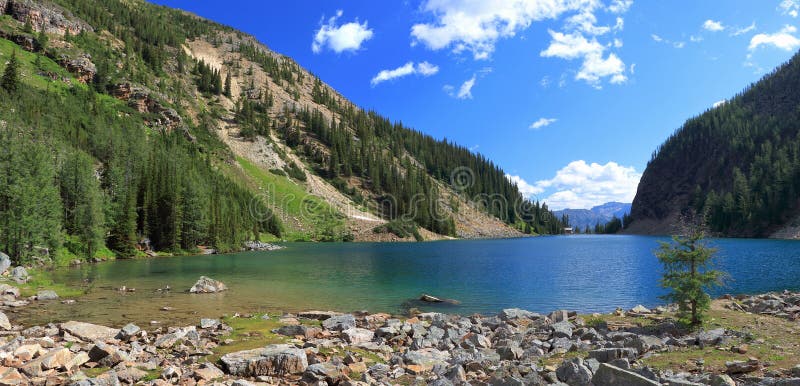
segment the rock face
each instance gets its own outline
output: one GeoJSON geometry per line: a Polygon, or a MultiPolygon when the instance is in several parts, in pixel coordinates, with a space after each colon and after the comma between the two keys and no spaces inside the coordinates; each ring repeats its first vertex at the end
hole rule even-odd
{"type": "Polygon", "coordinates": [[[162,127],[167,130],[173,130],[182,126],[182,119],[178,113],[173,109],[164,107],[153,94],[147,88],[135,86],[129,83],[121,83],[112,87],[111,94],[116,98],[127,102],[129,106],[143,113],[151,113],[157,116],[155,119],[145,122],[152,127],[162,127]]]}
{"type": "Polygon", "coordinates": [[[88,342],[101,341],[105,341],[114,338],[119,331],[115,329],[103,326],[87,323],[74,321],[70,321],[65,323],[62,323],[60,327],[62,331],[66,332],[80,339],[88,342]]]}
{"type": "Polygon", "coordinates": [[[221,360],[229,374],[237,376],[271,376],[291,374],[299,374],[304,372],[308,366],[308,361],[305,351],[288,344],[280,344],[278,345],[271,345],[261,349],[250,350],[232,353],[223,356],[221,360]]]}
{"type": "Polygon", "coordinates": [[[195,284],[190,288],[189,293],[213,293],[225,291],[229,288],[223,283],[205,276],[201,276],[195,284]]]}
{"type": "Polygon", "coordinates": [[[31,24],[36,31],[43,29],[48,33],[64,35],[68,30],[70,34],[75,35],[83,31],[93,31],[93,28],[84,22],[73,17],[71,13],[56,5],[39,1],[27,0],[0,0],[0,14],[6,14],[23,23],[29,20],[31,24]]]}
{"type": "Polygon", "coordinates": [[[77,58],[72,59],[64,58],[60,61],[62,66],[70,72],[75,75],[78,80],[83,83],[89,83],[93,81],[94,77],[97,72],[95,65],[86,54],[77,58]]]}

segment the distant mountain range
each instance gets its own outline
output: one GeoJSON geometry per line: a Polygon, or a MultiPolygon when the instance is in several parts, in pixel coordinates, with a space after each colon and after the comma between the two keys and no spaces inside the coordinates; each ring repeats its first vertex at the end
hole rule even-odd
{"type": "Polygon", "coordinates": [[[631,203],[609,202],[604,204],[596,206],[590,209],[566,209],[553,212],[560,217],[565,214],[569,217],[570,226],[574,228],[580,228],[582,231],[586,226],[593,227],[598,223],[604,224],[611,220],[614,216],[621,219],[626,214],[630,213],[631,207],[631,203]]]}

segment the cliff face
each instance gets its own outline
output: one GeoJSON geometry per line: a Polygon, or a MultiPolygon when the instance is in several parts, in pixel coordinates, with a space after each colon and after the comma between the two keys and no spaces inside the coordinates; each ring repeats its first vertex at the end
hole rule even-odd
{"type": "Polygon", "coordinates": [[[67,32],[74,35],[84,31],[93,31],[93,28],[86,23],[74,17],[70,12],[55,4],[31,0],[0,0],[0,15],[6,14],[23,23],[29,22],[36,31],[44,30],[48,33],[63,35],[67,32]]]}
{"type": "Polygon", "coordinates": [[[633,221],[628,229],[629,233],[664,234],[672,232],[680,219],[690,217],[704,222],[712,233],[725,236],[744,237],[765,237],[788,224],[798,213],[800,181],[800,135],[796,123],[800,117],[800,60],[797,55],[789,61],[744,90],[726,103],[689,120],[658,148],[643,174],[631,210],[633,221]]]}

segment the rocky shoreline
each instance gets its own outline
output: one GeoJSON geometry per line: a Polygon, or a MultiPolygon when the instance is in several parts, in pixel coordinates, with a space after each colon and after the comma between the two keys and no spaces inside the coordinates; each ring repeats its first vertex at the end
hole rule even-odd
{"type": "MultiPolygon", "coordinates": [[[[347,314],[328,311],[314,311],[280,315],[234,315],[219,319],[200,319],[196,325],[167,327],[154,325],[144,328],[131,324],[116,328],[74,321],[23,328],[0,311],[0,385],[190,385],[387,385],[597,385],[800,385],[800,366],[783,369],[776,368],[767,360],[748,356],[748,342],[754,340],[750,332],[719,328],[690,332],[682,330],[671,320],[672,307],[662,307],[652,310],[639,306],[627,311],[619,309],[610,315],[583,316],[563,309],[544,315],[520,309],[506,309],[495,315],[460,316],[437,313],[417,313],[408,317],[362,312],[347,314]],[[743,358],[726,362],[723,371],[706,370],[697,358],[694,371],[657,370],[642,363],[657,356],[697,348],[711,354],[719,350],[743,358]]],[[[736,313],[763,313],[769,318],[796,319],[800,293],[785,292],[726,299],[725,307],[736,313]]],[[[4,310],[18,302],[33,302],[55,295],[45,291],[28,299],[19,299],[19,288],[4,283],[1,290],[4,310]]],[[[205,293],[223,289],[225,285],[203,276],[197,285],[205,293]]]]}

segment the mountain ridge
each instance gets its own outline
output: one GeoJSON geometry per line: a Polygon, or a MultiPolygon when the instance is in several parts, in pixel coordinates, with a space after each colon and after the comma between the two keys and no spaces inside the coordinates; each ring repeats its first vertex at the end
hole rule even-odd
{"type": "Polygon", "coordinates": [[[621,219],[626,215],[630,213],[631,204],[612,201],[599,205],[593,207],[589,209],[565,209],[554,211],[557,216],[567,215],[570,226],[583,232],[587,227],[592,229],[597,225],[604,225],[615,217],[621,219]]]}

